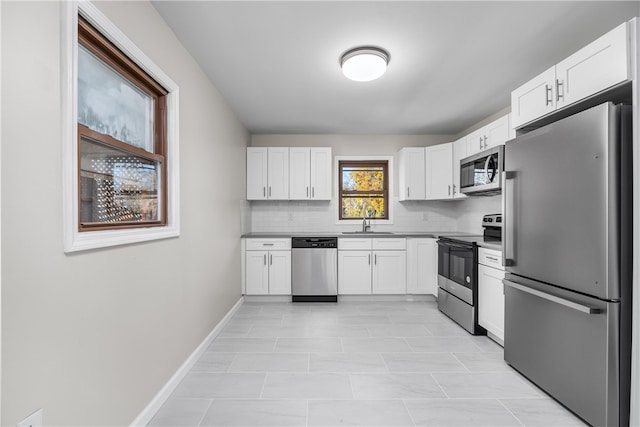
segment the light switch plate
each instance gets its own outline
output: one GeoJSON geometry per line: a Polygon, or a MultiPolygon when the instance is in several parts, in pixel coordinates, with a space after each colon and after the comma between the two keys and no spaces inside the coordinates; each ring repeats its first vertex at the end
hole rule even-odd
{"type": "Polygon", "coordinates": [[[43,427],[43,409],[39,409],[21,421],[17,423],[17,427],[43,427]]]}

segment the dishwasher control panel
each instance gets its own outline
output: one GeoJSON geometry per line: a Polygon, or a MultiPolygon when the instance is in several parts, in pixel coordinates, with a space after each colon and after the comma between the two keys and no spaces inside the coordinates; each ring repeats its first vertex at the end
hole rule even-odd
{"type": "Polygon", "coordinates": [[[292,237],[292,248],[316,248],[321,249],[326,248],[330,249],[337,248],[337,237],[292,237]]]}

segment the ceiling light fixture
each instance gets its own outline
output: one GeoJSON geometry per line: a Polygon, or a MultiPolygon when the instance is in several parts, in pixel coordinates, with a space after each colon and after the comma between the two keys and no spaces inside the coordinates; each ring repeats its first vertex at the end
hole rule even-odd
{"type": "Polygon", "coordinates": [[[340,63],[344,75],[351,80],[362,82],[375,80],[380,77],[385,73],[389,60],[389,54],[385,51],[379,48],[373,47],[359,47],[348,51],[342,55],[340,63]]]}

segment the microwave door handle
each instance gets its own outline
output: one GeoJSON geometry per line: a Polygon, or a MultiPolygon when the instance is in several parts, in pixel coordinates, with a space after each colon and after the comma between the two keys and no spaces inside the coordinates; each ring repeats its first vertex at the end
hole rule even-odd
{"type": "Polygon", "coordinates": [[[484,170],[484,172],[487,184],[488,183],[492,182],[491,181],[489,173],[489,165],[492,159],[492,156],[488,155],[485,161],[484,170]]]}
{"type": "Polygon", "coordinates": [[[502,258],[502,266],[511,266],[515,265],[513,250],[514,240],[514,231],[513,222],[515,221],[515,217],[511,208],[510,203],[513,203],[513,192],[511,192],[507,182],[515,180],[516,173],[512,171],[503,171],[502,176],[502,186],[503,190],[502,205],[503,222],[502,233],[502,241],[503,245],[502,258]]]}

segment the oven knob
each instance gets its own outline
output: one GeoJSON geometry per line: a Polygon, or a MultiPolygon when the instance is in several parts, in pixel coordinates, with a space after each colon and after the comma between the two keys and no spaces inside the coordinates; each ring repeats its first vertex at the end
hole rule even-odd
{"type": "Polygon", "coordinates": [[[469,283],[471,282],[471,280],[469,276],[466,276],[466,282],[469,283]]]}

